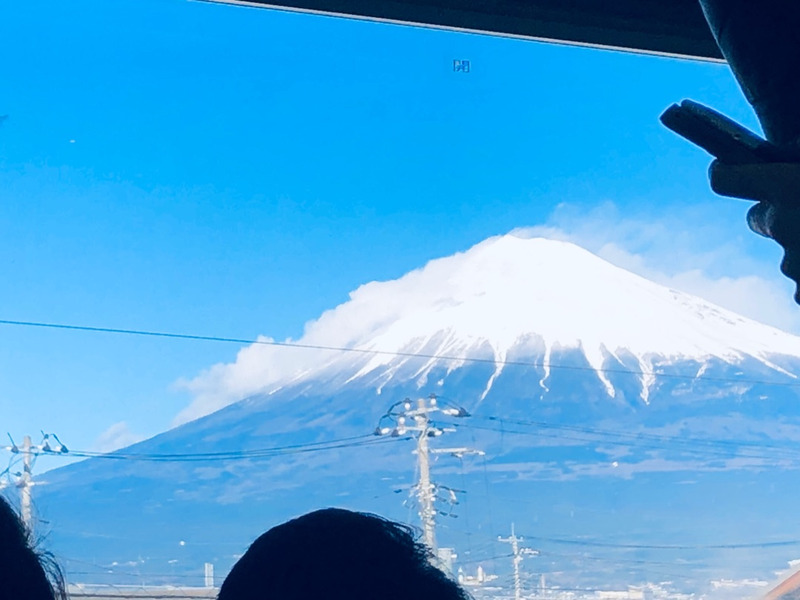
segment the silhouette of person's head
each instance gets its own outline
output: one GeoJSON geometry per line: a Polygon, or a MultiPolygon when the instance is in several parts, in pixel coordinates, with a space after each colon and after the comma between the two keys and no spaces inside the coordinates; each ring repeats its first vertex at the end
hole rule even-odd
{"type": "Polygon", "coordinates": [[[48,555],[38,555],[34,549],[29,533],[13,509],[4,498],[0,495],[0,600],[57,600],[65,599],[63,581],[59,569],[48,555]]]}
{"type": "Polygon", "coordinates": [[[469,596],[453,581],[431,563],[429,551],[423,545],[415,542],[410,528],[372,515],[340,509],[330,508],[310,513],[270,529],[256,540],[236,564],[222,585],[217,600],[468,600],[469,596]]]}

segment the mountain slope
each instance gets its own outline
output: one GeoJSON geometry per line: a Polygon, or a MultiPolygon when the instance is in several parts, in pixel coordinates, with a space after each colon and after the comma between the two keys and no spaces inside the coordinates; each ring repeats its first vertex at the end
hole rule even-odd
{"type": "MultiPolygon", "coordinates": [[[[125,563],[163,579],[177,559],[186,576],[208,559],[224,571],[254,533],[275,522],[320,505],[339,504],[410,520],[415,512],[401,503],[414,479],[413,442],[369,437],[388,407],[404,398],[437,394],[446,402],[467,407],[470,419],[442,419],[447,447],[475,447],[487,452],[485,457],[448,458],[444,451],[432,468],[439,483],[460,491],[462,527],[442,525],[442,541],[463,549],[480,540],[474,556],[500,572],[509,566],[494,562],[496,539],[513,520],[523,534],[660,545],[707,539],[719,544],[786,536],[786,519],[798,490],[800,339],[624,271],[575,246],[561,242],[505,236],[487,240],[463,253],[437,260],[394,281],[366,284],[351,294],[351,299],[308,325],[299,349],[257,344],[242,350],[233,364],[216,366],[191,383],[198,399],[184,420],[238,399],[230,405],[108,458],[91,460],[49,473],[39,492],[41,512],[54,523],[53,538],[66,555],[104,565],[125,563]],[[354,352],[336,352],[321,347],[350,347],[354,352]],[[190,453],[192,460],[163,457],[190,453]]],[[[566,559],[554,559],[548,568],[565,585],[654,581],[647,564],[664,560],[655,548],[606,566],[586,562],[568,569],[566,559]]],[[[716,574],[761,573],[780,566],[782,545],[753,557],[730,557],[718,547],[721,562],[698,542],[695,559],[715,566],[684,572],[685,587],[716,574]]]]}

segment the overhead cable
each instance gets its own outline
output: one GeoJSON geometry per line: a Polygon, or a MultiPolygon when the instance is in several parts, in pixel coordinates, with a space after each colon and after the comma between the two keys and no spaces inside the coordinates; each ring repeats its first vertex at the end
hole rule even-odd
{"type": "Polygon", "coordinates": [[[346,347],[286,341],[282,342],[264,338],[252,339],[218,336],[188,334],[121,328],[102,327],[18,320],[0,319],[0,325],[4,325],[99,333],[116,334],[174,339],[255,345],[349,353],[368,355],[431,359],[494,365],[527,367],[586,372],[602,372],[608,374],[616,374],[666,378],[690,381],[704,381],[790,387],[800,387],[800,381],[775,381],[745,378],[718,377],[703,375],[698,376],[679,374],[671,374],[644,370],[557,364],[533,361],[523,361],[435,354],[436,353],[394,351],[355,347],[346,347]]]}

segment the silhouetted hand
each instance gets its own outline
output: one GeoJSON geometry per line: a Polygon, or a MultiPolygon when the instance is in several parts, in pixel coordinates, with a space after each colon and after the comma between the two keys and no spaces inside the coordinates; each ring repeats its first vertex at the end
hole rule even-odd
{"type": "Polygon", "coordinates": [[[737,165],[731,165],[715,160],[708,171],[712,190],[721,195],[757,201],[758,203],[749,210],[747,217],[748,225],[754,232],[774,240],[784,248],[785,253],[780,270],[797,284],[795,300],[800,305],[800,163],[772,163],[737,165]]]}

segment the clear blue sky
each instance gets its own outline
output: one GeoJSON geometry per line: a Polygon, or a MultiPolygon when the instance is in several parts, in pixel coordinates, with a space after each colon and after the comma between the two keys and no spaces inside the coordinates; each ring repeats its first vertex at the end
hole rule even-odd
{"type": "MultiPolygon", "coordinates": [[[[745,204],[714,198],[705,181],[706,156],[659,126],[657,116],[671,102],[691,96],[754,126],[752,115],[725,66],[488,37],[177,0],[34,0],[5,5],[0,23],[0,115],[10,115],[0,128],[0,318],[235,336],[299,337],[305,322],[340,302],[362,282],[396,277],[430,259],[464,249],[486,237],[519,227],[550,223],[560,202],[579,214],[611,202],[621,214],[656,220],[698,205],[720,239],[733,238],[747,261],[702,265],[711,277],[737,277],[769,264],[777,275],[777,250],[744,231],[745,204]],[[453,59],[471,60],[470,74],[453,72],[453,59]]],[[[237,346],[0,327],[0,431],[16,435],[53,429],[74,447],[89,448],[110,425],[122,421],[142,436],[162,431],[189,398],[172,383],[235,355],[237,346]]]]}

